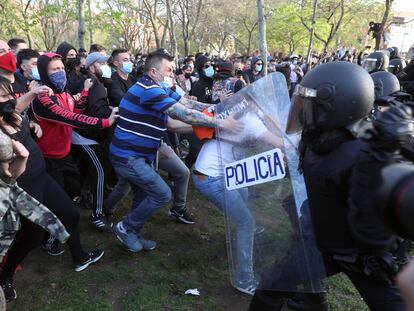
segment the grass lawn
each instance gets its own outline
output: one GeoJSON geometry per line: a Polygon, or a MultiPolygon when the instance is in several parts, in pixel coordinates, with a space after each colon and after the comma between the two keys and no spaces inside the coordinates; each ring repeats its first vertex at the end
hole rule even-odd
{"type": "MultiPolygon", "coordinates": [[[[80,273],[75,273],[72,269],[70,255],[67,250],[61,257],[50,257],[39,249],[30,254],[23,264],[23,271],[16,274],[15,284],[18,294],[18,300],[9,304],[8,310],[19,311],[30,310],[49,311],[99,311],[114,310],[131,311],[144,310],[148,311],[193,310],[199,311],[240,310],[247,310],[251,297],[236,291],[230,285],[228,273],[223,218],[216,208],[201,197],[192,186],[189,192],[188,208],[196,215],[197,224],[192,226],[178,224],[168,219],[166,208],[157,214],[144,228],[145,237],[155,239],[158,244],[157,250],[134,254],[124,249],[118,240],[111,234],[97,232],[88,223],[89,210],[81,210],[81,230],[83,243],[86,248],[103,247],[106,253],[101,262],[80,273]],[[202,296],[195,297],[183,295],[185,291],[191,288],[198,288],[202,296]]],[[[344,311],[360,311],[367,310],[357,292],[345,277],[338,276],[330,280],[330,303],[333,310],[344,311]]],[[[127,210],[129,200],[124,200],[120,205],[116,219],[120,218],[127,210]]]]}

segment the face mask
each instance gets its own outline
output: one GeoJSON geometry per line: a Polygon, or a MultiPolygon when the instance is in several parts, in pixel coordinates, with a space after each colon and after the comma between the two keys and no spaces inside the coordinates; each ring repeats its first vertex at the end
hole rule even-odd
{"type": "Polygon", "coordinates": [[[33,79],[34,80],[38,81],[42,80],[40,78],[39,72],[37,67],[33,67],[31,70],[31,75],[33,79]]]}
{"type": "Polygon", "coordinates": [[[159,82],[159,85],[162,87],[160,88],[166,89],[171,88],[173,85],[173,79],[171,77],[165,76],[163,82],[159,82]]]}
{"type": "Polygon", "coordinates": [[[85,67],[81,67],[79,71],[80,71],[80,73],[84,75],[88,75],[88,71],[85,67]]]}
{"type": "Polygon", "coordinates": [[[102,67],[101,65],[101,69],[100,67],[102,73],[101,77],[103,78],[107,78],[107,79],[111,78],[111,74],[112,74],[111,68],[107,65],[103,65],[102,67]]]}
{"type": "Polygon", "coordinates": [[[294,60],[293,63],[295,65],[297,65],[298,61],[296,60],[294,60]]]}
{"type": "Polygon", "coordinates": [[[214,76],[215,72],[212,66],[209,67],[205,69],[204,68],[204,72],[205,76],[210,78],[214,76]]]}
{"type": "Polygon", "coordinates": [[[189,79],[191,77],[191,73],[185,73],[184,75],[186,79],[189,79]]]}
{"type": "Polygon", "coordinates": [[[67,80],[66,77],[66,73],[63,71],[59,71],[49,75],[50,82],[51,81],[55,88],[59,91],[63,91],[65,88],[67,80]]]}
{"type": "Polygon", "coordinates": [[[77,59],[75,58],[68,58],[66,59],[66,63],[65,67],[67,72],[70,72],[71,71],[76,67],[77,63],[77,59]]]}
{"type": "Polygon", "coordinates": [[[131,62],[123,62],[122,71],[126,74],[128,74],[132,72],[133,68],[133,63],[131,62]]]}
{"type": "Polygon", "coordinates": [[[13,73],[16,72],[16,61],[14,57],[13,52],[10,52],[0,56],[0,68],[5,70],[5,71],[13,73]]]}
{"type": "Polygon", "coordinates": [[[16,105],[16,101],[15,99],[11,99],[5,102],[1,103],[0,104],[0,116],[2,116],[5,122],[6,121],[8,123],[13,123],[13,115],[15,112],[16,105]]]}
{"type": "Polygon", "coordinates": [[[193,71],[194,69],[194,65],[195,64],[191,63],[189,65],[192,69],[193,71]]]}
{"type": "Polygon", "coordinates": [[[261,72],[263,67],[263,65],[255,65],[255,69],[257,72],[261,72]]]}

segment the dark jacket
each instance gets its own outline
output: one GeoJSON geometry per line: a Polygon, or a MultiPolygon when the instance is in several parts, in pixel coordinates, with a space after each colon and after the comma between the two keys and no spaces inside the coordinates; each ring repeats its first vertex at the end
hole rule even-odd
{"type": "Polygon", "coordinates": [[[197,100],[204,103],[212,103],[212,89],[214,78],[212,78],[205,76],[203,68],[204,66],[209,60],[206,56],[202,55],[197,57],[195,66],[197,71],[199,75],[199,79],[194,85],[192,91],[192,96],[197,97],[197,100]]]}
{"type": "Polygon", "coordinates": [[[110,105],[114,107],[118,107],[124,95],[132,85],[136,83],[136,78],[134,78],[131,74],[129,75],[127,81],[120,77],[120,75],[116,72],[114,72],[111,77],[112,82],[110,85],[109,84],[107,89],[108,93],[108,97],[110,105]]]}
{"type": "Polygon", "coordinates": [[[253,57],[251,63],[251,69],[247,69],[247,70],[243,72],[243,77],[244,81],[248,84],[252,83],[263,77],[263,67],[262,69],[259,73],[255,75],[252,68],[254,68],[255,64],[259,61],[261,61],[263,62],[261,58],[255,57],[253,57]]]}
{"type": "MultiPolygon", "coordinates": [[[[110,116],[112,111],[110,107],[109,107],[107,91],[103,83],[93,76],[90,76],[93,82],[93,84],[89,91],[89,95],[88,97],[87,104],[83,113],[89,116],[106,119],[110,116]]],[[[84,137],[92,139],[98,142],[101,142],[105,140],[111,129],[100,130],[92,129],[78,129],[77,132],[84,137]]]]}
{"type": "Polygon", "coordinates": [[[343,252],[348,253],[353,250],[357,249],[357,244],[352,234],[351,228],[348,221],[349,206],[348,202],[350,191],[351,172],[361,151],[367,148],[366,144],[360,140],[354,138],[349,134],[340,133],[341,138],[333,137],[326,138],[325,141],[316,147],[310,144],[304,147],[302,142],[302,158],[303,173],[305,180],[313,225],[318,246],[322,252],[343,252]]]}

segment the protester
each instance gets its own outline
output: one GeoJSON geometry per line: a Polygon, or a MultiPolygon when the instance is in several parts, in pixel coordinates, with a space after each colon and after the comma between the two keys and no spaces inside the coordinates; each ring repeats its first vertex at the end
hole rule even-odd
{"type": "Polygon", "coordinates": [[[19,51],[23,49],[27,49],[28,47],[27,42],[26,44],[25,40],[18,38],[11,38],[7,43],[12,50],[15,57],[16,58],[19,51]]]}
{"type": "Polygon", "coordinates": [[[194,87],[194,86],[198,79],[197,78],[193,76],[193,67],[187,64],[182,67],[182,74],[178,74],[176,77],[177,83],[183,90],[187,95],[193,95],[192,91],[194,87]]]}
{"type": "Polygon", "coordinates": [[[40,85],[33,81],[29,86],[29,90],[27,90],[26,85],[23,80],[19,78],[16,74],[17,67],[14,55],[12,51],[6,42],[0,40],[0,75],[8,79],[12,83],[13,91],[15,92],[17,99],[16,109],[18,112],[22,112],[26,111],[30,104],[35,98],[38,94],[44,92],[49,91],[48,87],[40,85]]]}
{"type": "MultiPolygon", "coordinates": [[[[203,55],[199,55],[196,60],[196,68],[199,78],[199,79],[194,85],[192,89],[192,96],[195,96],[199,102],[210,104],[212,103],[212,87],[213,87],[215,71],[213,67],[210,59],[203,55]]],[[[189,143],[189,152],[185,160],[185,162],[188,168],[191,168],[194,163],[203,143],[192,134],[186,136],[189,143]]]]}
{"type": "Polygon", "coordinates": [[[303,71],[300,66],[298,61],[299,57],[296,55],[292,55],[290,58],[291,62],[290,67],[290,90],[289,94],[291,98],[292,96],[297,84],[299,84],[304,75],[303,71]]]}
{"type": "Polygon", "coordinates": [[[26,82],[27,90],[29,90],[30,83],[33,81],[40,81],[40,77],[37,68],[37,60],[40,55],[37,51],[30,49],[24,49],[19,51],[17,55],[17,70],[16,74],[19,75],[22,80],[26,82]]]}
{"type": "MultiPolygon", "coordinates": [[[[110,134],[110,129],[75,129],[72,133],[72,153],[80,162],[80,166],[87,177],[88,177],[90,189],[92,193],[92,214],[90,217],[90,221],[99,231],[112,232],[112,225],[107,219],[103,212],[106,182],[109,168],[106,163],[104,149],[101,145],[107,138],[110,134]]],[[[93,52],[88,55],[86,59],[85,66],[88,71],[88,75],[84,85],[88,85],[90,80],[92,85],[89,89],[89,93],[87,98],[87,102],[82,112],[91,117],[95,117],[104,119],[110,117],[112,113],[112,109],[109,105],[107,93],[106,89],[103,83],[103,78],[110,78],[110,69],[107,64],[108,56],[105,56],[98,52],[93,52]]]]}
{"type": "MultiPolygon", "coordinates": [[[[32,138],[27,121],[19,116],[14,109],[16,102],[13,96],[10,82],[7,79],[0,77],[0,125],[1,130],[15,140],[19,142],[29,151],[29,155],[25,171],[17,180],[20,187],[41,203],[45,204],[58,218],[64,225],[70,234],[69,239],[67,243],[71,252],[75,267],[75,271],[81,271],[85,269],[90,265],[98,261],[103,256],[104,251],[98,249],[88,253],[83,250],[80,242],[79,223],[79,213],[71,200],[59,185],[47,174],[45,161],[38,146],[32,138]]],[[[7,258],[0,275],[0,283],[8,301],[16,299],[17,295],[13,287],[13,278],[16,268],[33,249],[40,245],[43,234],[43,230],[38,226],[22,217],[22,226],[8,254],[7,258]]],[[[37,137],[41,137],[43,133],[36,133],[37,137]]]]}
{"type": "Polygon", "coordinates": [[[253,57],[251,60],[251,64],[249,69],[245,70],[243,73],[243,77],[244,81],[248,84],[252,83],[263,77],[263,61],[261,58],[257,57],[253,57]]]}
{"type": "Polygon", "coordinates": [[[220,62],[217,66],[217,73],[215,76],[214,83],[212,89],[212,102],[216,104],[232,94],[236,93],[240,90],[246,85],[243,80],[233,76],[234,69],[231,62],[220,62]]]}
{"type": "Polygon", "coordinates": [[[130,59],[130,56],[127,50],[123,49],[116,49],[111,53],[112,59],[112,64],[115,70],[111,77],[112,82],[108,87],[108,96],[110,105],[114,107],[118,107],[122,98],[131,86],[136,82],[136,78],[131,74],[133,70],[133,64],[130,59]]]}
{"type": "Polygon", "coordinates": [[[74,70],[77,63],[77,56],[78,54],[76,49],[70,44],[66,42],[62,42],[57,48],[56,53],[60,55],[61,55],[63,61],[65,65],[65,69],[67,73],[68,74],[74,70]]]}
{"type": "Polygon", "coordinates": [[[128,91],[120,105],[120,118],[116,128],[110,149],[112,163],[120,180],[126,180],[131,186],[133,193],[133,198],[129,214],[115,226],[114,230],[117,237],[130,251],[137,252],[143,249],[149,250],[156,248],[156,242],[144,239],[141,231],[145,223],[154,213],[171,199],[171,190],[154,169],[153,164],[165,130],[168,117],[174,118],[190,124],[212,127],[218,126],[224,129],[239,130],[239,125],[232,117],[225,120],[216,120],[201,113],[208,105],[180,97],[169,88],[163,89],[160,84],[172,85],[173,71],[173,59],[170,55],[163,53],[153,53],[148,56],[144,70],[144,76],[128,91]]]}

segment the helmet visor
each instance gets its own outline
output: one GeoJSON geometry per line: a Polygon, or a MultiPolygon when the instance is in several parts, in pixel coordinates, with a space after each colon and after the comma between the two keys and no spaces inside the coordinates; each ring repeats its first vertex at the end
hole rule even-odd
{"type": "Polygon", "coordinates": [[[366,58],[363,63],[362,67],[369,73],[373,72],[377,70],[377,59],[375,58],[366,58]]]}
{"type": "Polygon", "coordinates": [[[389,70],[387,71],[393,74],[397,74],[400,70],[399,66],[398,65],[394,65],[393,64],[389,65],[387,70],[389,70]]]}
{"type": "Polygon", "coordinates": [[[288,120],[286,128],[286,133],[289,134],[299,133],[308,125],[314,124],[316,120],[315,119],[316,100],[317,90],[297,85],[294,93],[292,97],[288,120]]]}

